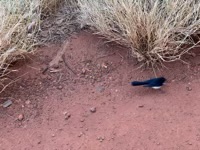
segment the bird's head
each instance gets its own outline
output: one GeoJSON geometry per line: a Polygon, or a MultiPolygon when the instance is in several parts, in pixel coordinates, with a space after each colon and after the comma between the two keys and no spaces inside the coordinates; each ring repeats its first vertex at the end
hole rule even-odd
{"type": "Polygon", "coordinates": [[[164,82],[166,81],[166,78],[162,77],[159,79],[164,82]]]}
{"type": "Polygon", "coordinates": [[[166,78],[162,77],[160,77],[160,82],[163,83],[166,81],[166,78]]]}

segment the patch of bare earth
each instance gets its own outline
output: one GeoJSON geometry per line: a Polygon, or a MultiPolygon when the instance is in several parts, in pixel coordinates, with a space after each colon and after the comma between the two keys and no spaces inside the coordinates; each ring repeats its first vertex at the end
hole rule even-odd
{"type": "Polygon", "coordinates": [[[165,76],[168,80],[167,84],[163,87],[162,92],[142,87],[132,87],[129,83],[133,80],[150,78],[154,76],[153,71],[147,70],[135,69],[139,66],[135,60],[128,58],[127,51],[114,45],[104,44],[101,39],[87,32],[83,32],[74,36],[67,42],[62,45],[50,45],[39,50],[35,56],[31,56],[25,60],[17,63],[14,68],[20,70],[10,77],[11,78],[22,75],[21,79],[7,89],[1,96],[0,104],[8,100],[12,100],[12,105],[6,108],[0,107],[0,150],[103,150],[196,150],[200,149],[200,84],[199,62],[200,56],[196,53],[196,57],[190,56],[184,59],[190,60],[191,64],[186,65],[179,62],[167,65],[168,69],[161,70],[156,74],[165,76]]]}

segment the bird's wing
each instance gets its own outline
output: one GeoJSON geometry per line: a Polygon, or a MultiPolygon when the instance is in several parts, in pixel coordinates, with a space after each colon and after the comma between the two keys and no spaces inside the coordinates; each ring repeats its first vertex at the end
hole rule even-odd
{"type": "Polygon", "coordinates": [[[148,84],[146,82],[134,81],[132,83],[133,86],[138,86],[148,84]]]}

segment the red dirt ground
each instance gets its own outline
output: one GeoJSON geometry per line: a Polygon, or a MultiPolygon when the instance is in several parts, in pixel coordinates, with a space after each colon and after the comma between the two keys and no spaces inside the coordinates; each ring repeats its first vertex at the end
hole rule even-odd
{"type": "Polygon", "coordinates": [[[139,66],[134,59],[128,58],[128,54],[126,50],[114,45],[103,44],[103,40],[86,32],[82,32],[72,37],[68,46],[66,43],[65,63],[61,60],[57,66],[54,60],[54,65],[45,72],[45,67],[54,59],[56,55],[62,52],[60,45],[52,45],[39,49],[36,55],[16,63],[14,68],[19,69],[19,71],[12,75],[12,78],[22,75],[21,79],[7,89],[1,96],[0,104],[9,99],[14,103],[8,108],[0,107],[0,149],[3,150],[200,150],[200,84],[199,62],[200,56],[196,53],[196,57],[188,56],[184,60],[190,60],[191,64],[186,66],[179,62],[171,64],[167,64],[167,69],[163,69],[157,73],[158,76],[163,75],[168,79],[167,85],[163,87],[162,92],[141,87],[133,87],[129,84],[132,80],[145,79],[155,76],[151,70],[145,70],[137,69],[139,66]],[[23,115],[22,120],[18,120],[20,115],[23,115]],[[64,64],[67,63],[71,70],[64,64]],[[90,111],[96,108],[96,112],[90,111]]]}

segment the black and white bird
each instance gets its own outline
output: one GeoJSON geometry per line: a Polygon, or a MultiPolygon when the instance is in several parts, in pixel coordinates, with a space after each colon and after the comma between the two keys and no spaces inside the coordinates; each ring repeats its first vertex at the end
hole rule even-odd
{"type": "Polygon", "coordinates": [[[148,80],[142,81],[135,81],[131,82],[131,85],[134,86],[139,86],[143,85],[145,87],[149,87],[155,89],[160,89],[163,85],[166,80],[164,77],[159,77],[157,78],[152,78],[148,80]]]}

